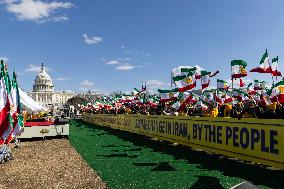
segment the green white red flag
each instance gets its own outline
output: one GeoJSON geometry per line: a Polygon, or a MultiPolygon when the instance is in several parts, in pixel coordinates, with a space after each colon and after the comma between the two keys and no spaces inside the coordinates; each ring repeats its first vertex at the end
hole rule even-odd
{"type": "Polygon", "coordinates": [[[237,98],[239,100],[245,100],[243,99],[249,95],[245,92],[239,89],[234,89],[232,92],[233,97],[237,98]]]}
{"type": "Polygon", "coordinates": [[[227,82],[223,80],[217,79],[217,89],[220,90],[226,90],[230,87],[229,86],[227,82]]]}
{"type": "Polygon", "coordinates": [[[179,93],[177,88],[174,89],[168,90],[166,90],[158,89],[158,91],[160,95],[160,101],[163,102],[169,102],[177,99],[179,93]]]}
{"type": "Polygon", "coordinates": [[[121,102],[125,103],[129,103],[134,101],[135,99],[136,101],[136,97],[132,96],[134,95],[129,95],[123,94],[121,100],[121,102]]]}
{"type": "Polygon", "coordinates": [[[245,85],[245,84],[241,78],[239,78],[239,85],[240,87],[244,87],[245,85]]]}
{"type": "Polygon", "coordinates": [[[195,73],[193,72],[189,72],[187,75],[179,76],[174,77],[173,79],[180,93],[181,92],[185,92],[185,91],[193,89],[195,87],[196,87],[195,73]]]}
{"type": "Polygon", "coordinates": [[[233,102],[233,100],[231,96],[231,94],[230,96],[227,92],[224,96],[224,103],[229,103],[233,102]]]}
{"type": "Polygon", "coordinates": [[[140,94],[140,91],[136,88],[134,88],[133,93],[134,96],[140,94]]]}
{"type": "Polygon", "coordinates": [[[272,59],[271,68],[271,74],[274,76],[282,76],[282,75],[279,68],[278,61],[278,55],[277,57],[272,59]]]}
{"type": "Polygon", "coordinates": [[[262,90],[263,89],[260,81],[258,80],[254,80],[254,90],[262,90]]]}
{"type": "Polygon", "coordinates": [[[192,93],[186,92],[182,92],[181,94],[180,92],[176,100],[174,102],[173,100],[172,107],[179,111],[185,110],[184,109],[188,103],[190,103],[193,97],[191,94],[192,93]]]}
{"type": "Polygon", "coordinates": [[[196,81],[197,79],[201,79],[201,71],[205,70],[204,69],[197,65],[194,67],[185,67],[181,68],[181,74],[182,72],[184,76],[185,75],[189,73],[190,72],[194,72],[196,81]]]}
{"type": "Polygon", "coordinates": [[[271,67],[269,62],[269,58],[268,54],[267,49],[266,50],[262,57],[260,61],[260,65],[258,67],[254,68],[251,70],[249,71],[251,72],[266,73],[271,73],[271,67]]]}
{"type": "Polygon", "coordinates": [[[278,97],[278,101],[281,103],[284,103],[284,80],[281,81],[275,84],[272,90],[272,96],[276,96],[278,97]]]}
{"type": "Polygon", "coordinates": [[[10,105],[11,109],[10,112],[13,119],[13,130],[10,134],[6,141],[6,143],[8,143],[14,138],[18,135],[22,133],[24,124],[23,122],[23,118],[21,114],[21,108],[19,92],[18,87],[16,74],[17,73],[13,72],[13,78],[11,84],[10,101],[10,105]]]}
{"type": "Polygon", "coordinates": [[[253,95],[257,93],[255,92],[253,83],[249,83],[247,87],[247,92],[249,95],[253,95]]]}
{"type": "Polygon", "coordinates": [[[201,71],[201,83],[202,89],[204,89],[208,87],[210,83],[210,78],[211,72],[203,71],[201,71]]]}
{"type": "Polygon", "coordinates": [[[245,61],[241,60],[235,60],[231,61],[232,74],[231,72],[232,79],[233,78],[239,78],[247,76],[247,73],[245,67],[246,69],[247,63],[245,61]]]}
{"type": "Polygon", "coordinates": [[[1,64],[0,83],[0,144],[3,144],[8,137],[10,133],[11,133],[13,128],[12,123],[12,118],[10,115],[10,101],[9,103],[10,88],[9,79],[7,74],[5,64],[4,66],[4,61],[1,60],[1,64]]]}

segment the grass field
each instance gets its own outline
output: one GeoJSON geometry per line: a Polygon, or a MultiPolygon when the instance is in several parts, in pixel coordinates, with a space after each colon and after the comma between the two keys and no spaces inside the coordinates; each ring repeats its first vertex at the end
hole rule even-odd
{"type": "Polygon", "coordinates": [[[207,188],[229,188],[237,184],[246,180],[251,182],[261,188],[283,188],[284,184],[284,171],[272,170],[249,164],[238,161],[228,159],[222,156],[212,154],[210,155],[205,152],[192,150],[187,147],[179,146],[171,146],[169,143],[151,140],[139,135],[134,134],[105,127],[97,126],[74,120],[70,122],[70,142],[87,162],[97,173],[108,186],[110,188],[207,188]]]}

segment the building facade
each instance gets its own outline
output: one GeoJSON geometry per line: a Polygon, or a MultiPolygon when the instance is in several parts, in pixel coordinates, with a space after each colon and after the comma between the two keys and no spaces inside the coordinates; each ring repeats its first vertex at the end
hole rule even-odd
{"type": "Polygon", "coordinates": [[[47,73],[45,68],[43,64],[42,63],[41,70],[36,76],[33,86],[33,90],[27,94],[32,98],[32,99],[44,106],[48,107],[52,106],[53,107],[59,107],[67,103],[68,99],[72,98],[75,95],[71,93],[61,92],[55,92],[53,82],[49,74],[47,73]]]}

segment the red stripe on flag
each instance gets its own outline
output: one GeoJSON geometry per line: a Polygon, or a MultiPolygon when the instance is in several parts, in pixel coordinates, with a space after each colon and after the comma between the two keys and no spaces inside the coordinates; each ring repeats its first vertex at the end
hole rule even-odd
{"type": "Polygon", "coordinates": [[[249,71],[252,72],[265,73],[271,73],[272,72],[271,67],[270,67],[266,69],[261,68],[259,67],[255,67],[257,68],[253,68],[253,69],[249,71]]]}
{"type": "Polygon", "coordinates": [[[193,96],[191,95],[190,95],[179,108],[178,110],[179,112],[185,108],[188,103],[192,100],[193,96]]]}
{"type": "Polygon", "coordinates": [[[195,86],[196,88],[196,83],[189,85],[185,87],[177,89],[180,91],[178,92],[185,92],[185,91],[193,89],[195,86]]]}

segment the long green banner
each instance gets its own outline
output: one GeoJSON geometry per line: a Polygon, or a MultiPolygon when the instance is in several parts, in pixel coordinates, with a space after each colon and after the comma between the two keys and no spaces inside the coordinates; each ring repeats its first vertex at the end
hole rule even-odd
{"type": "Polygon", "coordinates": [[[244,119],[240,120],[231,118],[219,118],[189,117],[163,116],[124,115],[90,114],[84,113],[81,118],[87,122],[98,125],[105,126],[151,137],[155,137],[164,140],[185,145],[221,154],[271,166],[284,169],[284,125],[283,120],[277,119],[244,119]]]}

